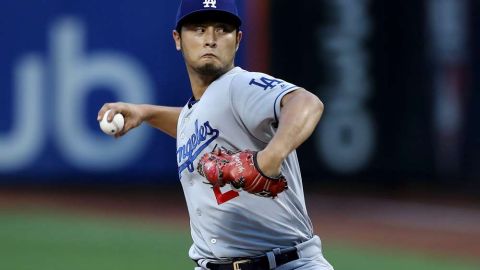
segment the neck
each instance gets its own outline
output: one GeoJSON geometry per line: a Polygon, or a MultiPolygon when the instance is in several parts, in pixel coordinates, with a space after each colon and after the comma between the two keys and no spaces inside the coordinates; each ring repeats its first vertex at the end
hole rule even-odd
{"type": "Polygon", "coordinates": [[[193,95],[196,100],[199,100],[211,83],[217,79],[224,74],[233,69],[233,65],[231,68],[220,74],[212,75],[206,75],[200,74],[190,68],[187,68],[188,73],[191,85],[193,95]]]}

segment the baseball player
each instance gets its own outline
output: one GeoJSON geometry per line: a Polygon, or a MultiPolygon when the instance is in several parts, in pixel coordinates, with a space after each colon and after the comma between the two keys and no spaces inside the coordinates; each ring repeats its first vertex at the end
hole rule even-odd
{"type": "Polygon", "coordinates": [[[179,6],[173,38],[177,49],[183,54],[191,85],[193,95],[183,108],[123,103],[107,103],[99,110],[98,119],[102,119],[104,113],[110,109],[109,122],[117,112],[125,116],[125,128],[115,136],[121,136],[144,122],[176,138],[178,173],[184,192],[189,213],[193,243],[188,254],[197,264],[196,269],[226,270],[271,269],[285,270],[292,269],[334,269],[323,257],[320,238],[314,235],[312,225],[306,210],[301,175],[295,149],[309,137],[315,128],[323,111],[323,104],[317,97],[304,89],[282,80],[260,73],[249,72],[235,66],[234,59],[242,38],[241,23],[234,0],[183,0],[179,6]]]}

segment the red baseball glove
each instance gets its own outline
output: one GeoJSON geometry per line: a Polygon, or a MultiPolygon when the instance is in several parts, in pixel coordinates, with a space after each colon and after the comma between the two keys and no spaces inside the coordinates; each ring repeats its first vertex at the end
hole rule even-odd
{"type": "Polygon", "coordinates": [[[259,169],[256,160],[257,152],[246,150],[238,152],[233,152],[229,151],[224,148],[220,149],[216,148],[211,153],[207,153],[202,156],[197,167],[197,171],[208,180],[210,185],[223,187],[226,184],[230,184],[237,189],[242,189],[248,192],[259,196],[275,198],[281,192],[288,188],[286,178],[282,175],[276,178],[269,177],[263,174],[259,169]]]}

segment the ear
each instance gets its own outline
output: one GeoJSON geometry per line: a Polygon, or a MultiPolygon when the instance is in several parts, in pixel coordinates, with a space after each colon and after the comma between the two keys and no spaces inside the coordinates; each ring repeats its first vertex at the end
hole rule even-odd
{"type": "Polygon", "coordinates": [[[236,51],[238,51],[240,44],[241,41],[243,36],[243,32],[242,31],[238,31],[236,39],[236,51]]]}
{"type": "Polygon", "coordinates": [[[177,51],[181,51],[181,38],[180,33],[175,30],[173,30],[172,35],[175,42],[176,47],[177,51]]]}

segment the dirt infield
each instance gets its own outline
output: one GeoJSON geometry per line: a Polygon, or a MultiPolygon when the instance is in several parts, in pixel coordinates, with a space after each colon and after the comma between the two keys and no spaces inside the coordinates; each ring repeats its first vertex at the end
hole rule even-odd
{"type": "MultiPolygon", "coordinates": [[[[480,208],[475,205],[464,205],[418,202],[336,196],[322,194],[306,193],[307,206],[316,230],[327,246],[329,242],[357,244],[361,246],[382,247],[422,253],[439,256],[463,257],[480,262],[480,208]]],[[[0,211],[48,211],[98,217],[126,217],[142,222],[169,224],[188,229],[188,217],[182,191],[175,189],[166,191],[134,192],[125,191],[113,192],[91,191],[87,190],[63,191],[8,189],[0,189],[0,211]]]]}
{"type": "Polygon", "coordinates": [[[352,242],[358,243],[362,246],[378,246],[417,252],[440,256],[449,256],[468,257],[475,260],[480,260],[480,209],[470,208],[463,208],[434,204],[396,201],[380,199],[352,198],[345,198],[321,196],[315,198],[310,197],[307,201],[316,230],[322,235],[325,240],[352,242]]]}

